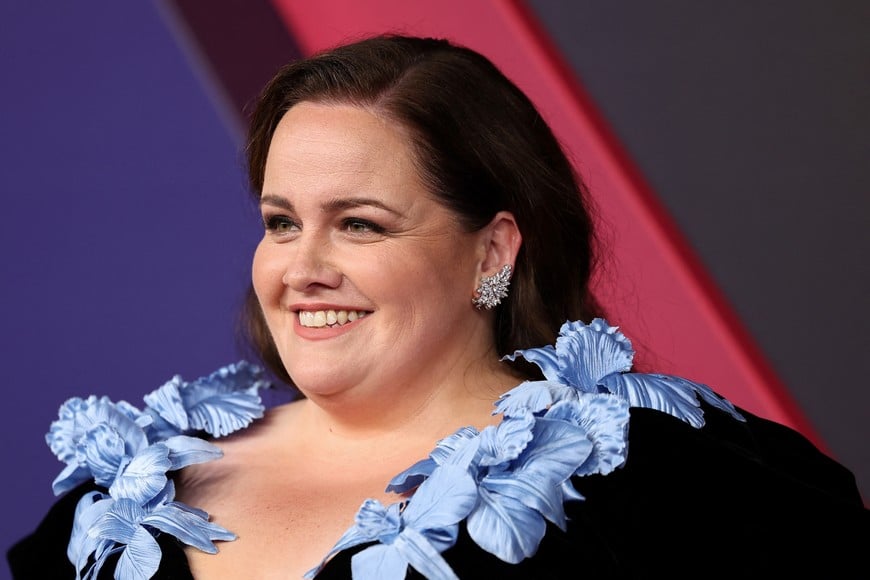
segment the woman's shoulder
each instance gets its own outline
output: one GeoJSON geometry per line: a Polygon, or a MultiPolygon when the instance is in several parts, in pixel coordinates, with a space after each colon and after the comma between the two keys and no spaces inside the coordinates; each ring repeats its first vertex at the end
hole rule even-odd
{"type": "Polygon", "coordinates": [[[190,505],[201,507],[210,503],[205,499],[217,495],[224,495],[236,493],[249,487],[255,474],[265,472],[275,465],[278,457],[286,454],[282,446],[293,444],[295,423],[293,417],[304,400],[297,400],[267,409],[262,417],[248,427],[219,438],[210,438],[210,442],[220,452],[220,461],[211,461],[188,465],[172,474],[176,485],[176,496],[178,500],[190,505]]]}

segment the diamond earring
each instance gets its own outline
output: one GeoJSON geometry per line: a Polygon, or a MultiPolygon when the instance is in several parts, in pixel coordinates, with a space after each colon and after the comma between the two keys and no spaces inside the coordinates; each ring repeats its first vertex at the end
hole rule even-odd
{"type": "Polygon", "coordinates": [[[511,266],[506,264],[495,274],[491,276],[483,276],[478,287],[475,292],[476,296],[471,301],[478,310],[485,309],[489,310],[500,304],[502,299],[508,297],[508,289],[512,272],[511,266]]]}

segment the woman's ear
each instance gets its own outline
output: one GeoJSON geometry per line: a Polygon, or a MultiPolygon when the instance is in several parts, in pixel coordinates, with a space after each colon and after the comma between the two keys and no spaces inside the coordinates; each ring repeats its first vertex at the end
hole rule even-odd
{"type": "Polygon", "coordinates": [[[513,214],[506,211],[499,211],[482,231],[482,245],[483,252],[480,276],[490,276],[496,273],[505,265],[514,266],[516,257],[522,244],[522,236],[513,214]]]}

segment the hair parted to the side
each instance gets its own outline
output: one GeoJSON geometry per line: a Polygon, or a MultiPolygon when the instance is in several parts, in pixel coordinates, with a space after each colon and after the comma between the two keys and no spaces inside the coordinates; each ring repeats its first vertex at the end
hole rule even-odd
{"type": "MultiPolygon", "coordinates": [[[[562,323],[569,319],[588,321],[603,313],[590,289],[590,278],[596,263],[594,234],[588,192],[547,124],[530,100],[483,55],[442,39],[381,35],[349,44],[289,64],[280,69],[261,94],[251,118],[246,152],[251,190],[258,199],[261,194],[268,148],[278,123],[291,106],[303,101],[360,106],[404,127],[410,136],[418,170],[429,191],[456,215],[469,232],[486,226],[498,211],[505,210],[514,214],[523,238],[512,277],[510,294],[495,310],[494,334],[499,355],[513,353],[517,349],[552,344],[562,323]]],[[[251,287],[243,315],[247,336],[273,374],[292,385],[268,330],[259,304],[251,287]]],[[[538,376],[538,368],[521,360],[514,363],[518,371],[532,378],[538,376]]]]}

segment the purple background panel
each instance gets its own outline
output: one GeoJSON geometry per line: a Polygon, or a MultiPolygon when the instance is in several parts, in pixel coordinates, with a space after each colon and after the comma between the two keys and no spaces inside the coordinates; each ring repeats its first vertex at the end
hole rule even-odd
{"type": "Polygon", "coordinates": [[[7,471],[2,492],[0,543],[5,548],[35,526],[53,499],[49,485],[61,467],[43,441],[59,405],[68,397],[94,393],[141,404],[141,397],[176,374],[192,379],[240,357],[235,338],[236,312],[249,282],[249,259],[260,233],[258,213],[248,197],[237,135],[221,116],[202,78],[198,76],[155,3],[102,1],[70,3],[17,0],[0,4],[0,69],[4,74],[0,111],[3,205],[0,233],[2,288],[0,340],[5,386],[1,431],[3,467],[7,471]]]}

